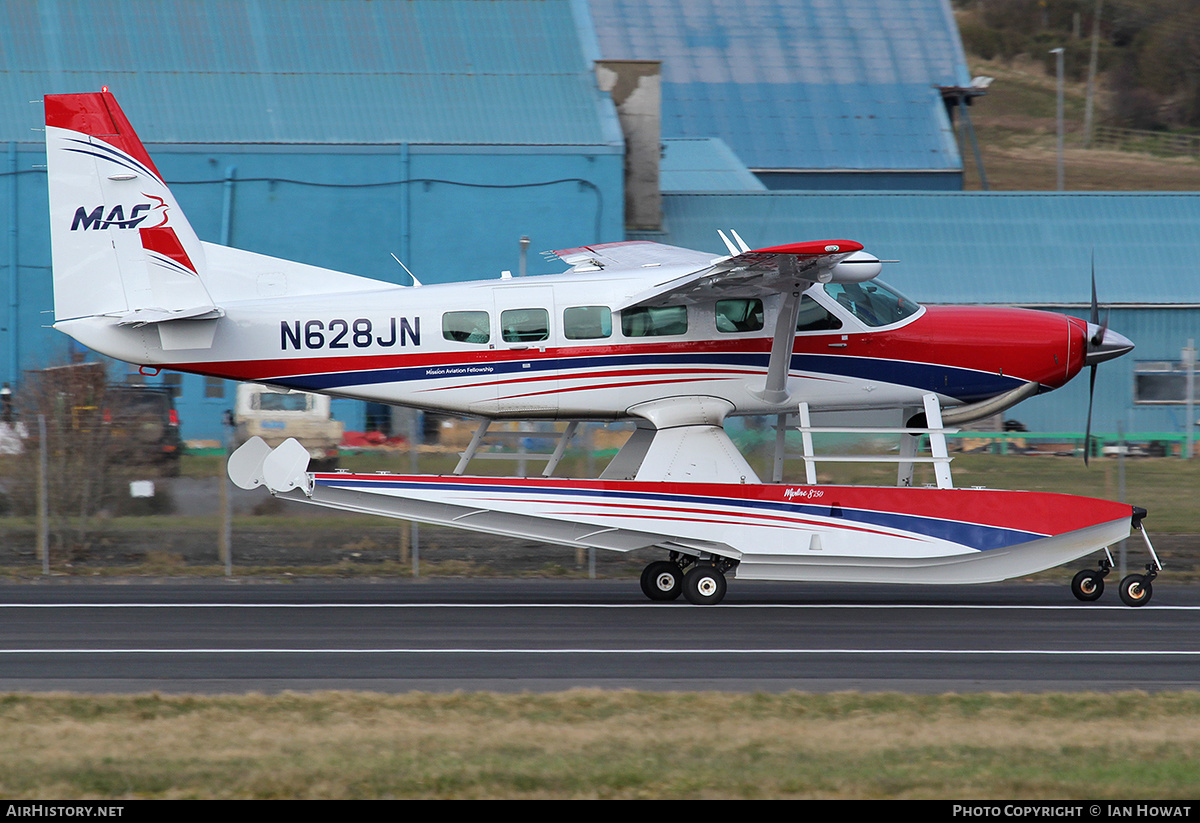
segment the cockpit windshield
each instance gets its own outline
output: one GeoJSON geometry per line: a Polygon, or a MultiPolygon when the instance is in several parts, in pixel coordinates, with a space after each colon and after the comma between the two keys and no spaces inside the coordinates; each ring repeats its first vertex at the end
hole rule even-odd
{"type": "Polygon", "coordinates": [[[867,326],[876,327],[888,325],[898,322],[916,313],[920,309],[919,305],[877,280],[873,280],[863,283],[830,283],[823,286],[827,294],[867,326]]]}

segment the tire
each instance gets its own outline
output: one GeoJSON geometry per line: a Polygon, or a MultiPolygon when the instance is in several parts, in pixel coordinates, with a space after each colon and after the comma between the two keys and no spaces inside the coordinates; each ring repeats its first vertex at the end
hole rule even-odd
{"type": "Polygon", "coordinates": [[[647,565],[641,574],[641,588],[646,597],[653,601],[671,601],[677,599],[683,591],[683,580],[684,576],[682,570],[676,563],[668,561],[656,561],[647,565]]]}
{"type": "Polygon", "coordinates": [[[683,592],[687,600],[694,605],[717,605],[722,601],[725,595],[727,586],[725,576],[713,565],[706,563],[699,563],[689,570],[684,577],[683,592]]]}
{"type": "Polygon", "coordinates": [[[1133,607],[1143,606],[1152,599],[1152,585],[1143,575],[1131,574],[1121,581],[1119,594],[1122,601],[1127,605],[1133,607]]]}
{"type": "Polygon", "coordinates": [[[1071,581],[1071,592],[1079,601],[1090,602],[1099,599],[1104,592],[1104,580],[1098,571],[1088,569],[1078,572],[1071,581]]]}

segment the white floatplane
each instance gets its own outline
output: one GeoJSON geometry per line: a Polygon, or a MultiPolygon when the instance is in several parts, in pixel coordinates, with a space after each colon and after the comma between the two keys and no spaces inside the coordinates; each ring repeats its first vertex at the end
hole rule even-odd
{"type": "MultiPolygon", "coordinates": [[[[308,472],[308,452],[292,440],[273,450],[253,439],[231,457],[229,472],[236,483],[294,500],[566,545],[617,550],[660,548],[666,557],[646,566],[641,585],[651,599],[720,603],[730,574],[740,579],[953,583],[996,581],[1067,563],[1127,537],[1146,512],[1128,505],[1064,495],[952,487],[944,428],[1002,411],[1133,348],[1130,342],[1098,321],[1094,297],[1092,322],[1050,313],[1003,308],[921,306],[876,280],[882,263],[856,242],[838,239],[752,249],[734,232],[723,256],[647,242],[621,242],[556,251],[568,269],[558,275],[405,287],[200,241],[113,96],[106,91],[45,97],[56,328],[97,351],[131,363],[475,417],[482,422],[455,475],[423,476],[308,472]],[[902,409],[906,420],[896,488],[819,486],[810,459],[805,484],[763,483],[730,440],[722,424],[735,415],[799,416],[807,437],[811,411],[902,409]],[[470,477],[462,472],[493,420],[571,420],[543,479],[470,477]],[[638,427],[598,479],[564,479],[551,476],[577,422],[634,420],[638,427]],[[937,488],[912,488],[913,464],[933,461],[937,488]],[[918,458],[915,445],[925,435],[934,455],[918,458]]],[[[1121,597],[1133,606],[1146,603],[1159,565],[1158,559],[1121,583],[1121,597]]],[[[1099,597],[1112,557],[1077,575],[1071,589],[1083,601],[1099,597]]]]}

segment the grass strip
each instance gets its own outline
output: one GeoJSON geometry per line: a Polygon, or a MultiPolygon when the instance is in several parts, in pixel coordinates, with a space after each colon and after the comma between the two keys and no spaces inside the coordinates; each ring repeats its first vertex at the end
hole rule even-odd
{"type": "Polygon", "coordinates": [[[1089,694],[965,694],[961,695],[652,693],[575,690],[551,694],[454,693],[389,695],[339,692],[234,696],[122,696],[0,695],[0,796],[10,799],[279,798],[819,798],[1076,799],[1194,798],[1200,795],[1200,692],[1089,694]]]}

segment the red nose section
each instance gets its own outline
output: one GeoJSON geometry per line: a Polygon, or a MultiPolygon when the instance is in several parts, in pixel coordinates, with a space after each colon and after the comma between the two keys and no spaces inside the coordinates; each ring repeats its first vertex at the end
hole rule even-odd
{"type": "Polygon", "coordinates": [[[1086,351],[1086,325],[1083,321],[1054,313],[1012,308],[968,307],[929,307],[921,318],[896,332],[891,344],[914,351],[922,347],[930,354],[926,362],[934,362],[953,367],[986,372],[1038,383],[1048,388],[1057,388],[1069,381],[1083,368],[1086,351]]]}

